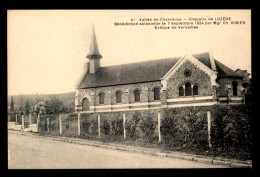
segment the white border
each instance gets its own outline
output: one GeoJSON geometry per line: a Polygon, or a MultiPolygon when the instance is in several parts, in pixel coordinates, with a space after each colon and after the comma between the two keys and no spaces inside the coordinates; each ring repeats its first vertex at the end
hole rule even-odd
{"type": "Polygon", "coordinates": [[[167,99],[167,102],[176,102],[185,101],[189,101],[204,100],[209,100],[213,99],[213,96],[206,96],[202,97],[191,97],[181,98],[167,99]]]}
{"type": "Polygon", "coordinates": [[[216,102],[206,102],[202,103],[197,103],[185,104],[181,104],[167,105],[167,108],[184,107],[195,106],[208,106],[215,105],[218,103],[216,102]]]}

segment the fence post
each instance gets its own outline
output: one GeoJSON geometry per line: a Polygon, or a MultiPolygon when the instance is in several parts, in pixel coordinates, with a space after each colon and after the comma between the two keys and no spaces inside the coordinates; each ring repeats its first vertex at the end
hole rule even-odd
{"type": "Polygon", "coordinates": [[[31,122],[31,114],[29,114],[29,125],[33,124],[31,122]]]}
{"type": "Polygon", "coordinates": [[[39,132],[39,125],[40,119],[40,115],[38,113],[37,122],[37,132],[39,132]]]}
{"type": "Polygon", "coordinates": [[[161,116],[160,118],[160,113],[158,113],[158,132],[159,142],[161,142],[161,138],[160,129],[160,120],[161,116]]]}
{"type": "Polygon", "coordinates": [[[123,115],[123,125],[124,135],[124,139],[126,139],[126,133],[125,124],[126,120],[125,117],[125,112],[123,115]]]}
{"type": "Polygon", "coordinates": [[[60,132],[60,136],[62,133],[62,122],[61,115],[59,115],[59,122],[60,132]]]}
{"type": "Polygon", "coordinates": [[[100,115],[98,113],[98,136],[100,139],[100,115]]]}
{"type": "Polygon", "coordinates": [[[47,131],[49,134],[49,118],[47,118],[47,131]]]}
{"type": "Polygon", "coordinates": [[[78,113],[78,134],[80,137],[80,113],[78,113]]]}
{"type": "Polygon", "coordinates": [[[17,118],[18,114],[16,114],[16,119],[15,123],[17,126],[17,118]]]}
{"type": "Polygon", "coordinates": [[[211,141],[211,114],[209,110],[207,113],[208,130],[208,140],[209,148],[213,147],[212,146],[211,141]]]}
{"type": "Polygon", "coordinates": [[[24,130],[24,115],[22,115],[22,130],[24,130]]]}
{"type": "Polygon", "coordinates": [[[10,122],[10,115],[8,115],[8,122],[10,122]]]}

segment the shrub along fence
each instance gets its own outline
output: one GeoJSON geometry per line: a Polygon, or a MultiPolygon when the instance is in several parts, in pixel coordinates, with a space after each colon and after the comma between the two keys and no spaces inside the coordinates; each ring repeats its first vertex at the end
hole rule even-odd
{"type": "Polygon", "coordinates": [[[169,149],[184,149],[213,150],[231,152],[241,152],[251,154],[252,148],[252,111],[250,105],[215,105],[217,106],[199,107],[191,107],[168,109],[136,111],[99,113],[76,113],[56,115],[41,115],[39,125],[39,133],[47,133],[55,135],[74,136],[78,136],[93,139],[100,138],[109,141],[118,140],[122,141],[126,139],[130,141],[138,141],[150,144],[160,144],[169,149]],[[211,118],[209,123],[209,118],[211,118]]]}

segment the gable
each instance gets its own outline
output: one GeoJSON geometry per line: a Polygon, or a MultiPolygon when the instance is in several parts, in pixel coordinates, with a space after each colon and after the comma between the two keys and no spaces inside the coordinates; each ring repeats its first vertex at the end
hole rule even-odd
{"type": "Polygon", "coordinates": [[[198,67],[188,60],[184,60],[186,61],[177,69],[177,71],[172,74],[167,81],[167,86],[166,90],[167,98],[171,99],[180,97],[179,96],[179,87],[182,86],[182,87],[188,82],[192,85],[197,85],[199,89],[197,90],[199,90],[197,95],[200,96],[211,96],[212,94],[211,79],[209,75],[207,73],[200,69],[198,67]],[[190,71],[188,75],[187,74],[186,70],[190,71]]]}
{"type": "Polygon", "coordinates": [[[216,77],[217,79],[216,73],[207,66],[198,60],[199,59],[193,58],[195,57],[191,55],[187,55],[183,57],[165,74],[165,75],[162,79],[163,88],[161,89],[166,90],[167,86],[167,82],[172,75],[176,73],[177,70],[188,61],[193,64],[202,71],[204,72],[210,77],[212,86],[216,85],[216,77]]]}

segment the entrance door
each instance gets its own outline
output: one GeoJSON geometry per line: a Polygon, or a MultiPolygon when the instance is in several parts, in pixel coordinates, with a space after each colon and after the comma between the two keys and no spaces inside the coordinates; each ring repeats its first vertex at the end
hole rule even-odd
{"type": "Polygon", "coordinates": [[[82,101],[82,111],[88,111],[89,109],[89,100],[86,98],[85,97],[82,101]]]}

